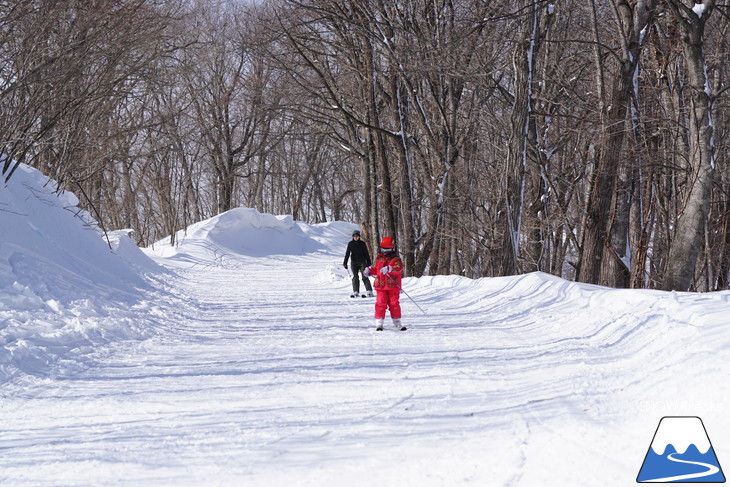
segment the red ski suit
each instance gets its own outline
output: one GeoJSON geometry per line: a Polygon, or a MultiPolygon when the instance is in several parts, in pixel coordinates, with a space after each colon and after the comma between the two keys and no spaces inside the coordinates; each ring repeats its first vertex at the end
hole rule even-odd
{"type": "Polygon", "coordinates": [[[390,315],[392,319],[401,319],[401,309],[399,301],[400,296],[403,268],[403,263],[397,251],[387,252],[388,253],[379,252],[375,264],[371,269],[371,273],[375,278],[374,287],[377,291],[375,307],[375,319],[385,319],[386,310],[390,310],[390,315]],[[390,271],[386,274],[381,274],[381,269],[386,266],[390,266],[390,271]]]}

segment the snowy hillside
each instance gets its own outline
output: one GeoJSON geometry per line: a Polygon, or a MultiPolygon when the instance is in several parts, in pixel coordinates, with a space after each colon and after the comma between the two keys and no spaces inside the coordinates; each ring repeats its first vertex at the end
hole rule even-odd
{"type": "Polygon", "coordinates": [[[27,167],[0,190],[0,396],[3,418],[0,440],[0,486],[277,486],[614,486],[634,484],[662,416],[701,416],[720,464],[730,464],[730,421],[727,417],[730,293],[691,294],[606,289],[569,282],[544,274],[474,280],[453,276],[405,278],[402,302],[408,332],[374,332],[372,299],[349,299],[350,279],[341,264],[353,225],[341,222],[310,225],[241,208],[194,225],[178,235],[176,248],[161,242],[140,252],[122,232],[113,233],[112,248],[89,224],[88,214],[78,219],[71,194],[57,199],[41,175],[27,167]]]}

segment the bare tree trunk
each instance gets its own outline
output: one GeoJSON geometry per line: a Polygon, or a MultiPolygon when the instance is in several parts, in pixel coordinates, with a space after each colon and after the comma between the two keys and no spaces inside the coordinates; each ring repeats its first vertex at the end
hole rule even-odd
{"type": "Polygon", "coordinates": [[[415,260],[415,239],[414,216],[411,210],[413,206],[411,182],[412,178],[411,172],[412,164],[408,135],[410,128],[407,112],[403,106],[405,97],[401,95],[403,90],[395,74],[391,74],[391,89],[393,96],[394,114],[400,125],[400,144],[396,144],[397,148],[400,176],[399,221],[403,236],[400,243],[399,250],[403,258],[404,266],[409,275],[413,275],[415,260]]]}
{"type": "MultiPolygon", "coordinates": [[[[610,242],[610,225],[614,212],[613,204],[615,196],[621,159],[621,152],[624,143],[627,106],[631,97],[633,76],[641,53],[642,43],[642,32],[653,17],[654,0],[640,0],[631,6],[626,0],[615,0],[618,24],[621,32],[620,72],[608,102],[601,105],[602,131],[604,139],[599,145],[599,151],[591,179],[582,247],[582,253],[577,277],[579,281],[596,284],[601,283],[601,274],[604,263],[605,252],[610,242]]],[[[599,96],[603,91],[603,56],[596,47],[597,81],[599,88],[599,96]]],[[[599,35],[596,30],[596,46],[600,43],[599,35]]],[[[598,24],[594,17],[594,30],[598,24]]],[[[603,284],[616,285],[615,281],[603,284]]]]}
{"type": "Polygon", "coordinates": [[[527,168],[528,132],[530,112],[533,55],[536,29],[537,16],[534,1],[521,0],[519,10],[531,7],[531,15],[526,17],[520,24],[516,49],[513,56],[514,84],[514,102],[511,114],[511,130],[505,171],[503,175],[504,212],[501,256],[502,254],[501,275],[513,275],[519,273],[520,234],[523,215],[525,180],[527,168]]]}
{"type": "Polygon", "coordinates": [[[377,203],[377,190],[378,180],[376,168],[376,164],[374,160],[374,153],[368,150],[363,160],[364,168],[367,174],[364,191],[366,206],[366,220],[368,223],[371,248],[378,249],[380,236],[379,221],[379,207],[377,203]]]}
{"type": "MultiPolygon", "coordinates": [[[[730,209],[727,200],[721,204],[721,211],[724,216],[721,220],[722,224],[720,230],[721,236],[720,245],[720,257],[718,260],[717,276],[713,290],[720,290],[730,288],[730,209]]],[[[724,183],[725,190],[727,193],[727,183],[724,183]]]]}
{"type": "Polygon", "coordinates": [[[535,104],[534,83],[538,53],[542,45],[548,24],[545,20],[551,18],[552,14],[541,9],[537,0],[520,0],[520,11],[529,12],[521,23],[518,46],[514,54],[513,65],[515,76],[514,102],[512,106],[510,139],[508,145],[507,168],[504,174],[504,180],[506,213],[502,252],[502,273],[506,275],[516,274],[523,270],[532,271],[538,270],[543,240],[538,223],[543,205],[541,197],[542,179],[540,175],[540,168],[537,129],[533,104],[535,104]],[[526,216],[532,225],[526,248],[528,259],[520,259],[523,222],[526,216]],[[525,209],[525,200],[531,201],[525,209]]]}
{"type": "Polygon", "coordinates": [[[605,262],[602,281],[608,283],[614,287],[626,288],[630,287],[631,279],[630,267],[631,251],[629,240],[629,229],[632,187],[633,183],[632,163],[622,165],[619,171],[614,204],[613,217],[609,228],[610,244],[608,250],[611,256],[605,262]]]}
{"type": "Polygon", "coordinates": [[[703,4],[704,10],[698,14],[679,0],[669,0],[670,5],[683,32],[683,46],[690,84],[689,143],[689,153],[687,157],[689,168],[688,180],[689,190],[686,201],[676,225],[675,234],[669,254],[667,270],[662,285],[662,289],[686,291],[692,288],[694,281],[694,274],[699,254],[704,245],[704,226],[708,217],[714,169],[714,154],[712,140],[713,129],[711,118],[711,105],[710,86],[707,79],[704,52],[704,27],[715,5],[715,0],[704,0],[703,4]]]}

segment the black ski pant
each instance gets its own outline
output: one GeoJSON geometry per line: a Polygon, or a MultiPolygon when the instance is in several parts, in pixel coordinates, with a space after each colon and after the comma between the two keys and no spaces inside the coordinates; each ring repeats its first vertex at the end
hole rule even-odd
{"type": "Polygon", "coordinates": [[[362,278],[364,284],[367,291],[372,291],[372,287],[369,278],[363,274],[364,269],[368,266],[364,263],[352,262],[351,268],[352,268],[353,277],[352,280],[353,292],[358,293],[360,288],[360,278],[362,278]]]}

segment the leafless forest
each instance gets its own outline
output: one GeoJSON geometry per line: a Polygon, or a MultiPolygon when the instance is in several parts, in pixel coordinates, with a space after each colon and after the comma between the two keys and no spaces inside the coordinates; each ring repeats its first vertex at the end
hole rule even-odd
{"type": "Polygon", "coordinates": [[[0,164],[4,180],[11,178],[18,161],[33,165],[74,193],[105,229],[131,228],[139,245],[149,245],[195,222],[242,205],[312,223],[339,220],[361,223],[371,248],[381,236],[395,235],[410,275],[457,274],[474,277],[541,271],[577,281],[620,287],[709,291],[729,288],[730,250],[729,84],[725,77],[730,61],[730,0],[313,0],[31,0],[0,3],[0,164]]]}

